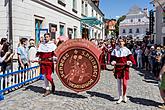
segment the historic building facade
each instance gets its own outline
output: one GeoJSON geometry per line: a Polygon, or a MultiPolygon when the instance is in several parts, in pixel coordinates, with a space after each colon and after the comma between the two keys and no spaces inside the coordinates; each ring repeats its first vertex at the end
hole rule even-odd
{"type": "Polygon", "coordinates": [[[36,43],[38,43],[41,35],[42,37],[45,32],[50,32],[53,40],[54,39],[55,39],[59,36],[66,36],[70,38],[71,39],[76,38],[80,38],[84,35],[85,36],[89,39],[93,37],[94,37],[98,39],[102,39],[104,34],[103,33],[103,28],[102,23],[104,15],[101,11],[98,6],[99,1],[97,0],[43,0],[12,0],[12,17],[12,27],[13,28],[9,28],[11,25],[9,27],[9,5],[8,0],[2,0],[0,3],[0,38],[4,37],[11,38],[12,38],[13,46],[14,50],[16,48],[20,38],[23,37],[27,37],[28,39],[33,38],[35,39],[36,43]],[[94,24],[95,22],[93,21],[101,21],[95,25],[89,26],[90,25],[80,21],[91,17],[94,17],[91,19],[94,24]],[[11,32],[12,30],[12,37],[9,37],[9,32],[11,32]],[[83,30],[87,30],[87,35],[85,31],[83,30]]]}
{"type": "Polygon", "coordinates": [[[105,39],[103,38],[104,36],[104,25],[103,18],[104,20],[104,15],[100,9],[99,8],[99,0],[82,0],[81,13],[81,29],[82,37],[85,38],[89,39],[92,38],[101,39],[105,39]]]}
{"type": "Polygon", "coordinates": [[[165,45],[165,1],[163,0],[153,0],[155,1],[152,0],[153,4],[154,2],[155,10],[155,27],[156,41],[155,43],[163,45],[165,45]]]}
{"type": "Polygon", "coordinates": [[[133,6],[129,11],[126,16],[125,20],[121,22],[120,21],[119,28],[119,36],[133,37],[131,38],[136,39],[142,40],[146,34],[146,33],[149,29],[149,25],[148,10],[146,9],[143,10],[137,6],[133,6]]]}

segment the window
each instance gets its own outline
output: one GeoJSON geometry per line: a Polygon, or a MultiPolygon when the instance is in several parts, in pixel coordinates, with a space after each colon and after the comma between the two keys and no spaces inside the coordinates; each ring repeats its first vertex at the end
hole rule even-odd
{"type": "Polygon", "coordinates": [[[72,28],[68,28],[67,31],[68,35],[67,35],[69,39],[72,39],[73,31],[73,29],[72,28]]]}
{"type": "Polygon", "coordinates": [[[123,33],[126,33],[125,29],[123,29],[123,33]]]}
{"type": "Polygon", "coordinates": [[[133,19],[131,19],[131,22],[133,22],[133,19]]]}
{"type": "Polygon", "coordinates": [[[66,0],[58,0],[58,3],[63,6],[65,7],[66,6],[65,1],[66,0]]]}
{"type": "Polygon", "coordinates": [[[86,2],[85,5],[85,15],[88,16],[88,6],[86,2]]]}
{"type": "Polygon", "coordinates": [[[92,7],[92,18],[94,16],[94,12],[92,7]]]}
{"type": "Polygon", "coordinates": [[[94,30],[92,30],[92,38],[96,38],[94,36],[94,30]]]}
{"type": "Polygon", "coordinates": [[[81,13],[84,14],[84,1],[82,1],[81,9],[81,13]]]}
{"type": "Polygon", "coordinates": [[[51,37],[51,39],[56,39],[57,26],[56,24],[49,23],[49,30],[51,37]]]}
{"type": "Polygon", "coordinates": [[[138,27],[136,30],[136,33],[139,33],[140,32],[138,27]]]}
{"type": "Polygon", "coordinates": [[[129,33],[132,33],[132,29],[129,29],[129,33]]]}
{"type": "MultiPolygon", "coordinates": [[[[102,21],[102,17],[100,15],[99,20],[102,21]]],[[[101,28],[101,23],[100,26],[101,28]]]]}
{"type": "Polygon", "coordinates": [[[60,25],[60,36],[63,36],[64,34],[64,25],[60,25]]]}
{"type": "Polygon", "coordinates": [[[77,13],[77,0],[73,0],[73,6],[72,11],[76,13],[77,13]]]}
{"type": "Polygon", "coordinates": [[[99,40],[101,38],[101,34],[99,32],[98,37],[99,40]]]}
{"type": "Polygon", "coordinates": [[[74,38],[78,37],[77,36],[77,28],[74,28],[74,38]]]}
{"type": "Polygon", "coordinates": [[[138,19],[138,22],[141,22],[141,19],[138,19]]]}
{"type": "Polygon", "coordinates": [[[35,19],[35,37],[36,43],[37,45],[40,41],[40,29],[42,29],[42,25],[43,21],[38,19],[35,19]]]}

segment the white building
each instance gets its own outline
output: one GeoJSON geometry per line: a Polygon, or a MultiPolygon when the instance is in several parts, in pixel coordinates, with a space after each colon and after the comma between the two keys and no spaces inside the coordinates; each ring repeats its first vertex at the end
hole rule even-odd
{"type": "Polygon", "coordinates": [[[119,28],[119,36],[133,37],[131,38],[136,39],[144,39],[142,38],[146,35],[146,31],[149,31],[149,25],[148,10],[146,9],[143,10],[137,6],[133,6],[129,11],[126,16],[125,20],[120,23],[119,28]]]}
{"type": "MultiPolygon", "coordinates": [[[[70,38],[79,38],[83,35],[90,39],[90,38],[94,36],[98,38],[102,39],[103,35],[103,28],[102,24],[100,25],[95,25],[91,27],[88,23],[85,22],[84,18],[86,19],[92,17],[93,22],[94,21],[99,21],[99,19],[102,23],[104,15],[103,14],[97,6],[90,0],[12,0],[12,30],[13,48],[15,49],[17,46],[20,38],[22,37],[33,38],[38,42],[41,35],[42,37],[45,32],[50,32],[52,36],[52,38],[56,38],[61,35],[67,36],[70,38]],[[86,33],[85,29],[89,31],[86,33]],[[97,20],[95,19],[93,18],[97,18],[97,20]],[[83,23],[82,21],[83,18],[83,23]]],[[[2,0],[0,3],[0,38],[5,37],[12,38],[10,37],[9,36],[9,22],[8,7],[9,3],[5,2],[9,0],[2,0]]]]}
{"type": "Polygon", "coordinates": [[[155,20],[155,26],[156,40],[156,44],[158,44],[165,45],[165,1],[163,0],[152,0],[153,3],[155,7],[155,18],[156,22],[155,20]]]}
{"type": "Polygon", "coordinates": [[[103,38],[104,34],[104,30],[103,21],[104,15],[98,7],[99,3],[99,0],[82,0],[82,12],[81,16],[82,20],[81,19],[82,23],[81,21],[82,35],[82,37],[86,38],[90,39],[88,38],[105,39],[103,38]],[[93,24],[97,24],[97,20],[99,20],[102,24],[97,25],[93,25],[93,24]],[[95,3],[95,4],[93,3],[94,1],[95,3]]]}

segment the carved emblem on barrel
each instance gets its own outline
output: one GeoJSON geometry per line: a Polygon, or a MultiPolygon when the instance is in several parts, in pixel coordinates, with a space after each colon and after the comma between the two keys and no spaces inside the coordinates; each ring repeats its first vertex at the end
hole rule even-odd
{"type": "Polygon", "coordinates": [[[60,45],[56,51],[56,55],[58,56],[58,60],[57,67],[56,66],[57,73],[64,86],[68,87],[68,88],[77,92],[81,92],[89,89],[93,87],[98,81],[100,77],[100,65],[98,59],[100,52],[94,44],[89,41],[80,39],[75,39],[77,40],[71,40],[67,41],[60,45]]]}

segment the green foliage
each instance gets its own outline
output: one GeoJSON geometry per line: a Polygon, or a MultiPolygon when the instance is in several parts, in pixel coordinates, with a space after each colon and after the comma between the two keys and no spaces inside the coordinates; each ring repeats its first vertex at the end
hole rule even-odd
{"type": "Polygon", "coordinates": [[[121,22],[127,17],[124,15],[120,17],[117,21],[117,22],[115,26],[115,31],[114,31],[117,37],[119,34],[119,26],[120,22],[121,22]]]}

